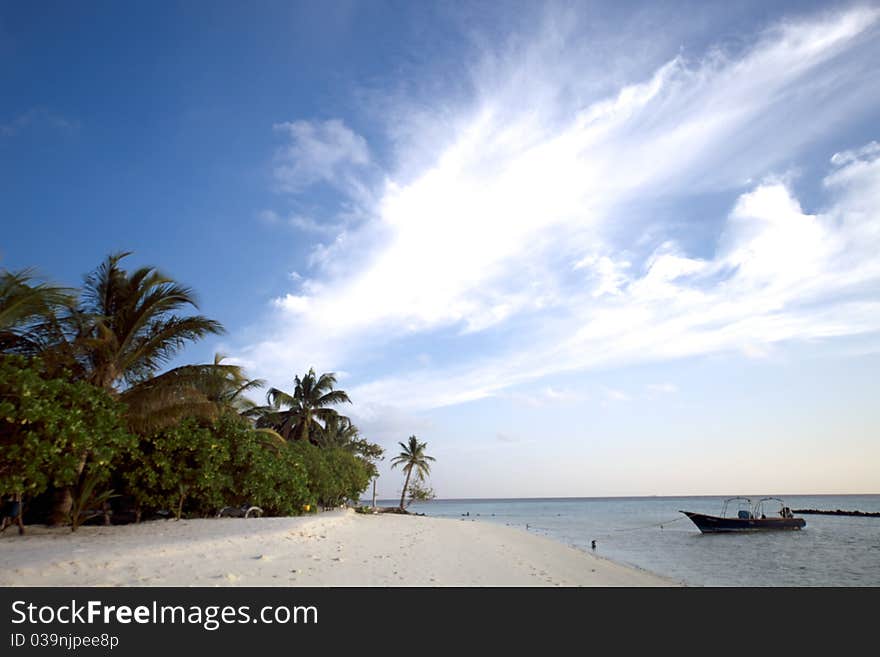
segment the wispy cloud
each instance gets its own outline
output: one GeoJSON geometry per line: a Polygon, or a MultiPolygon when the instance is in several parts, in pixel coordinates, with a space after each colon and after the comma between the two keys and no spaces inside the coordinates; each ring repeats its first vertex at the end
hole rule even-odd
{"type": "Polygon", "coordinates": [[[17,136],[27,129],[42,125],[57,130],[68,132],[76,130],[79,124],[44,108],[33,108],[6,122],[0,123],[0,137],[13,137],[17,136]]]}
{"type": "Polygon", "coordinates": [[[650,393],[661,394],[672,394],[678,392],[678,387],[674,384],[666,382],[668,383],[651,384],[647,385],[647,389],[650,393]]]}
{"type": "Polygon", "coordinates": [[[274,174],[276,180],[284,191],[298,192],[312,184],[322,182],[333,185],[340,185],[340,179],[348,181],[356,169],[370,164],[369,149],[364,138],[356,134],[340,120],[334,119],[321,122],[312,122],[301,120],[276,124],[273,129],[287,137],[288,141],[277,153],[274,174]]]}
{"type": "Polygon", "coordinates": [[[714,49],[699,58],[678,57],[657,67],[646,79],[620,86],[614,94],[585,100],[576,65],[553,68],[566,44],[540,38],[520,55],[477,70],[476,100],[452,120],[437,121],[449,132],[413,138],[401,148],[419,150],[418,159],[401,152],[399,162],[426,161],[423,169],[387,173],[382,183],[361,195],[354,171],[372,162],[365,141],[340,122],[280,124],[291,143],[281,152],[275,178],[289,192],[317,182],[343,186],[368,220],[313,252],[314,269],[295,292],[275,300],[275,316],[263,340],[238,349],[241,359],[270,380],[313,363],[330,370],[366,353],[389,354],[397,340],[440,331],[463,344],[473,335],[495,335],[491,348],[460,358],[452,349],[428,371],[394,372],[392,362],[380,379],[361,374],[352,390],[357,399],[376,403],[406,389],[405,407],[421,409],[478,399],[548,375],[616,363],[666,359],[733,349],[754,350],[781,340],[818,338],[880,330],[877,217],[880,163],[874,145],[836,154],[824,184],[829,199],[821,213],[804,212],[790,185],[767,175],[857,109],[880,107],[880,87],[863,84],[864,62],[880,56],[876,8],[856,8],[838,14],[775,25],[735,53],[714,49]],[[742,190],[745,180],[765,180],[740,194],[727,216],[713,218],[720,230],[699,256],[689,252],[671,230],[647,240],[642,229],[652,219],[631,206],[713,190],[742,190]]]}
{"type": "Polygon", "coordinates": [[[549,386],[541,388],[532,389],[528,392],[516,391],[505,393],[503,396],[515,403],[534,408],[539,408],[559,404],[568,404],[585,401],[589,398],[585,393],[571,389],[549,386]]]}
{"type": "Polygon", "coordinates": [[[626,402],[631,400],[631,396],[625,392],[621,390],[609,388],[606,388],[604,392],[605,392],[605,398],[607,402],[626,402]]]}

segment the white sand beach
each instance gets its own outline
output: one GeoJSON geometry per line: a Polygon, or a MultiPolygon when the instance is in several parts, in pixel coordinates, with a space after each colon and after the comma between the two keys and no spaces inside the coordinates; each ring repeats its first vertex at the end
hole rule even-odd
{"type": "Polygon", "coordinates": [[[11,530],[0,536],[0,586],[529,586],[676,586],[674,581],[610,561],[517,528],[482,522],[389,514],[363,515],[347,510],[297,518],[162,520],[122,526],[83,526],[73,535],[69,530],[30,526],[24,537],[11,530]]]}

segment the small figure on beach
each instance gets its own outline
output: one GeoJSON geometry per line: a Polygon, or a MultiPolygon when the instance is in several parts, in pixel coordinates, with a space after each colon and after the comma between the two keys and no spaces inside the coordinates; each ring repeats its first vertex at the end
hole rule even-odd
{"type": "Polygon", "coordinates": [[[24,535],[24,525],[23,527],[21,496],[17,493],[6,498],[3,503],[2,508],[2,524],[0,524],[0,532],[4,532],[6,528],[14,523],[18,525],[20,535],[24,535]]]}
{"type": "Polygon", "coordinates": [[[594,551],[596,549],[597,545],[597,543],[595,539],[591,541],[591,547],[594,551]]]}

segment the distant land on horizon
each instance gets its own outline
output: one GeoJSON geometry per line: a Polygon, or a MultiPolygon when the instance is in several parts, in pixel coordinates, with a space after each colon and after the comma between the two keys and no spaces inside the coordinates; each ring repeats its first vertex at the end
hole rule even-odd
{"type": "MultiPolygon", "coordinates": [[[[707,494],[653,495],[569,496],[528,497],[489,497],[437,498],[419,504],[427,504],[433,502],[466,502],[525,501],[580,500],[614,500],[637,499],[672,499],[695,498],[722,498],[738,496],[751,497],[773,496],[784,498],[811,497],[857,497],[880,496],[878,492],[868,493],[746,493],[742,494],[730,493],[707,494]]],[[[399,499],[389,499],[376,499],[377,506],[387,503],[399,506],[399,499]]],[[[362,499],[360,502],[371,503],[369,499],[362,499]]]]}

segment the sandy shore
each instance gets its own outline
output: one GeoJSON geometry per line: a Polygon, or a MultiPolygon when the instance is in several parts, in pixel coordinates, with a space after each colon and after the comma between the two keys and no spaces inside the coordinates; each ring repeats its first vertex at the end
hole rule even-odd
{"type": "Polygon", "coordinates": [[[138,525],[107,527],[85,526],[72,535],[69,530],[30,527],[28,534],[20,538],[12,529],[0,536],[0,586],[46,586],[674,586],[675,582],[612,562],[519,529],[489,523],[387,514],[362,516],[351,511],[338,511],[303,518],[223,519],[146,522],[138,525]]]}

